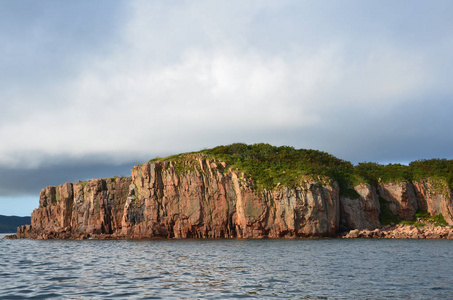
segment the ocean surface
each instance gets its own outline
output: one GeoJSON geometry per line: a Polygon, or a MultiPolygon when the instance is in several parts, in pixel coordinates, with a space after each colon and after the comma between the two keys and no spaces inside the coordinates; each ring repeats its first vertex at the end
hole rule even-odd
{"type": "Polygon", "coordinates": [[[0,299],[228,299],[245,298],[268,299],[380,299],[388,298],[407,299],[453,299],[453,240],[362,240],[322,239],[280,240],[88,240],[81,241],[61,240],[5,240],[0,234],[0,299]]]}

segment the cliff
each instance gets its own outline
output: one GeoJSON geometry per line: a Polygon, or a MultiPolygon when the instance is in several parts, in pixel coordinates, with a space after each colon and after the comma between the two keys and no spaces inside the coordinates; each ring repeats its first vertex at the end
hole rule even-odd
{"type": "Polygon", "coordinates": [[[210,238],[305,237],[333,235],[338,231],[339,221],[338,185],[332,181],[301,180],[296,188],[281,187],[272,191],[264,190],[257,192],[252,187],[252,182],[240,173],[230,170],[221,172],[216,161],[199,159],[197,167],[182,172],[177,171],[173,162],[156,162],[135,166],[132,170],[132,178],[94,179],[88,182],[69,183],[56,187],[48,187],[42,190],[39,201],[40,205],[32,214],[32,224],[18,228],[18,237],[43,238],[75,238],[103,234],[107,234],[114,238],[151,238],[156,237],[173,238],[210,238]]]}
{"type": "Polygon", "coordinates": [[[399,220],[414,220],[418,212],[423,211],[433,216],[443,216],[448,224],[453,224],[453,194],[448,182],[443,179],[402,180],[391,182],[378,181],[373,183],[363,181],[353,185],[354,171],[352,165],[322,152],[304,151],[261,144],[249,146],[241,144],[240,151],[234,143],[224,148],[154,160],[134,167],[130,178],[93,179],[86,182],[66,183],[56,187],[47,187],[40,192],[39,207],[32,212],[31,225],[20,226],[17,231],[17,237],[45,239],[54,238],[261,238],[288,238],[334,236],[342,231],[380,228],[386,222],[382,216],[388,214],[399,220]]]}

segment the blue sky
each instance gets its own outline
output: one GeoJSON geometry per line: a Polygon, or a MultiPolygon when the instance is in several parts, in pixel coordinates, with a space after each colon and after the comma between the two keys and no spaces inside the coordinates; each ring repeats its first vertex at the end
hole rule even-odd
{"type": "Polygon", "coordinates": [[[28,215],[38,205],[38,195],[41,188],[75,180],[128,174],[133,165],[155,157],[238,142],[253,143],[259,142],[322,150],[351,162],[372,161],[384,163],[406,162],[426,158],[453,158],[452,112],[453,28],[453,1],[91,1],[0,1],[0,140],[0,214],[28,215]]]}

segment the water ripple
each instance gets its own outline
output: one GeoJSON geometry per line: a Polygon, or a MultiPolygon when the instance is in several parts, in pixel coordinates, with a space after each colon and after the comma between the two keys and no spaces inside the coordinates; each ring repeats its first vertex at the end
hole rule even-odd
{"type": "Polygon", "coordinates": [[[453,241],[369,240],[161,240],[135,241],[64,241],[8,240],[0,239],[0,299],[44,299],[55,298],[78,299],[230,299],[247,298],[260,299],[273,298],[336,299],[347,299],[356,298],[369,299],[398,298],[402,299],[453,298],[453,281],[450,271],[453,260],[453,241]]]}

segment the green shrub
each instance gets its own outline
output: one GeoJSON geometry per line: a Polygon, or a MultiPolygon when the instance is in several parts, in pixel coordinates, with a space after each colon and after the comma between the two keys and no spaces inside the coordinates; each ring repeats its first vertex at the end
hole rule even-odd
{"type": "Polygon", "coordinates": [[[403,224],[418,227],[426,226],[428,223],[435,226],[448,226],[448,224],[445,220],[442,214],[435,215],[433,216],[429,213],[425,211],[418,211],[415,215],[413,220],[409,221],[405,221],[401,222],[403,224]]]}
{"type": "Polygon", "coordinates": [[[417,180],[424,179],[431,177],[439,178],[445,180],[451,190],[453,187],[453,160],[441,159],[431,159],[429,160],[419,160],[409,163],[409,169],[413,178],[417,180]]]}
{"type": "Polygon", "coordinates": [[[402,222],[402,218],[397,215],[394,214],[389,208],[389,202],[379,195],[378,194],[380,204],[380,208],[381,212],[379,218],[380,223],[383,225],[388,225],[392,223],[397,224],[401,222],[402,222]]]}
{"type": "Polygon", "coordinates": [[[383,165],[375,163],[369,162],[359,163],[355,168],[355,173],[366,181],[372,185],[377,186],[379,181],[387,183],[388,182],[392,182],[411,181],[412,177],[409,167],[404,165],[398,164],[393,164],[383,165]]]}
{"type": "Polygon", "coordinates": [[[447,226],[449,225],[444,218],[442,214],[437,214],[439,215],[432,216],[432,219],[436,226],[447,226]]]}
{"type": "MultiPolygon", "coordinates": [[[[350,162],[342,160],[322,151],[301,149],[285,146],[278,147],[262,143],[250,145],[242,143],[229,144],[196,152],[174,155],[164,158],[155,158],[149,162],[173,161],[177,170],[182,172],[198,170],[198,165],[193,158],[202,156],[225,162],[228,168],[238,169],[254,181],[254,185],[258,188],[272,189],[280,184],[291,187],[297,186],[303,178],[310,177],[316,179],[321,176],[333,179],[338,183],[341,195],[351,198],[356,198],[360,195],[352,188],[357,184],[365,182],[375,186],[382,182],[393,182],[410,181],[433,177],[446,181],[450,188],[453,186],[453,160],[437,159],[414,161],[408,165],[396,164],[383,165],[371,162],[364,162],[354,166],[350,162]]],[[[396,220],[385,211],[382,217],[386,220],[396,220]]],[[[223,172],[223,167],[219,166],[219,170],[223,172]]]]}
{"type": "Polygon", "coordinates": [[[223,161],[233,168],[237,168],[256,181],[258,187],[269,189],[273,188],[280,184],[292,187],[296,186],[303,177],[310,176],[315,177],[320,176],[324,176],[332,179],[338,182],[341,192],[350,196],[358,197],[357,193],[352,188],[352,183],[354,175],[354,168],[351,163],[337,158],[327,153],[315,150],[295,149],[293,147],[285,146],[278,147],[263,143],[250,145],[239,143],[235,144],[216,147],[212,149],[203,150],[202,153],[223,161]]]}

